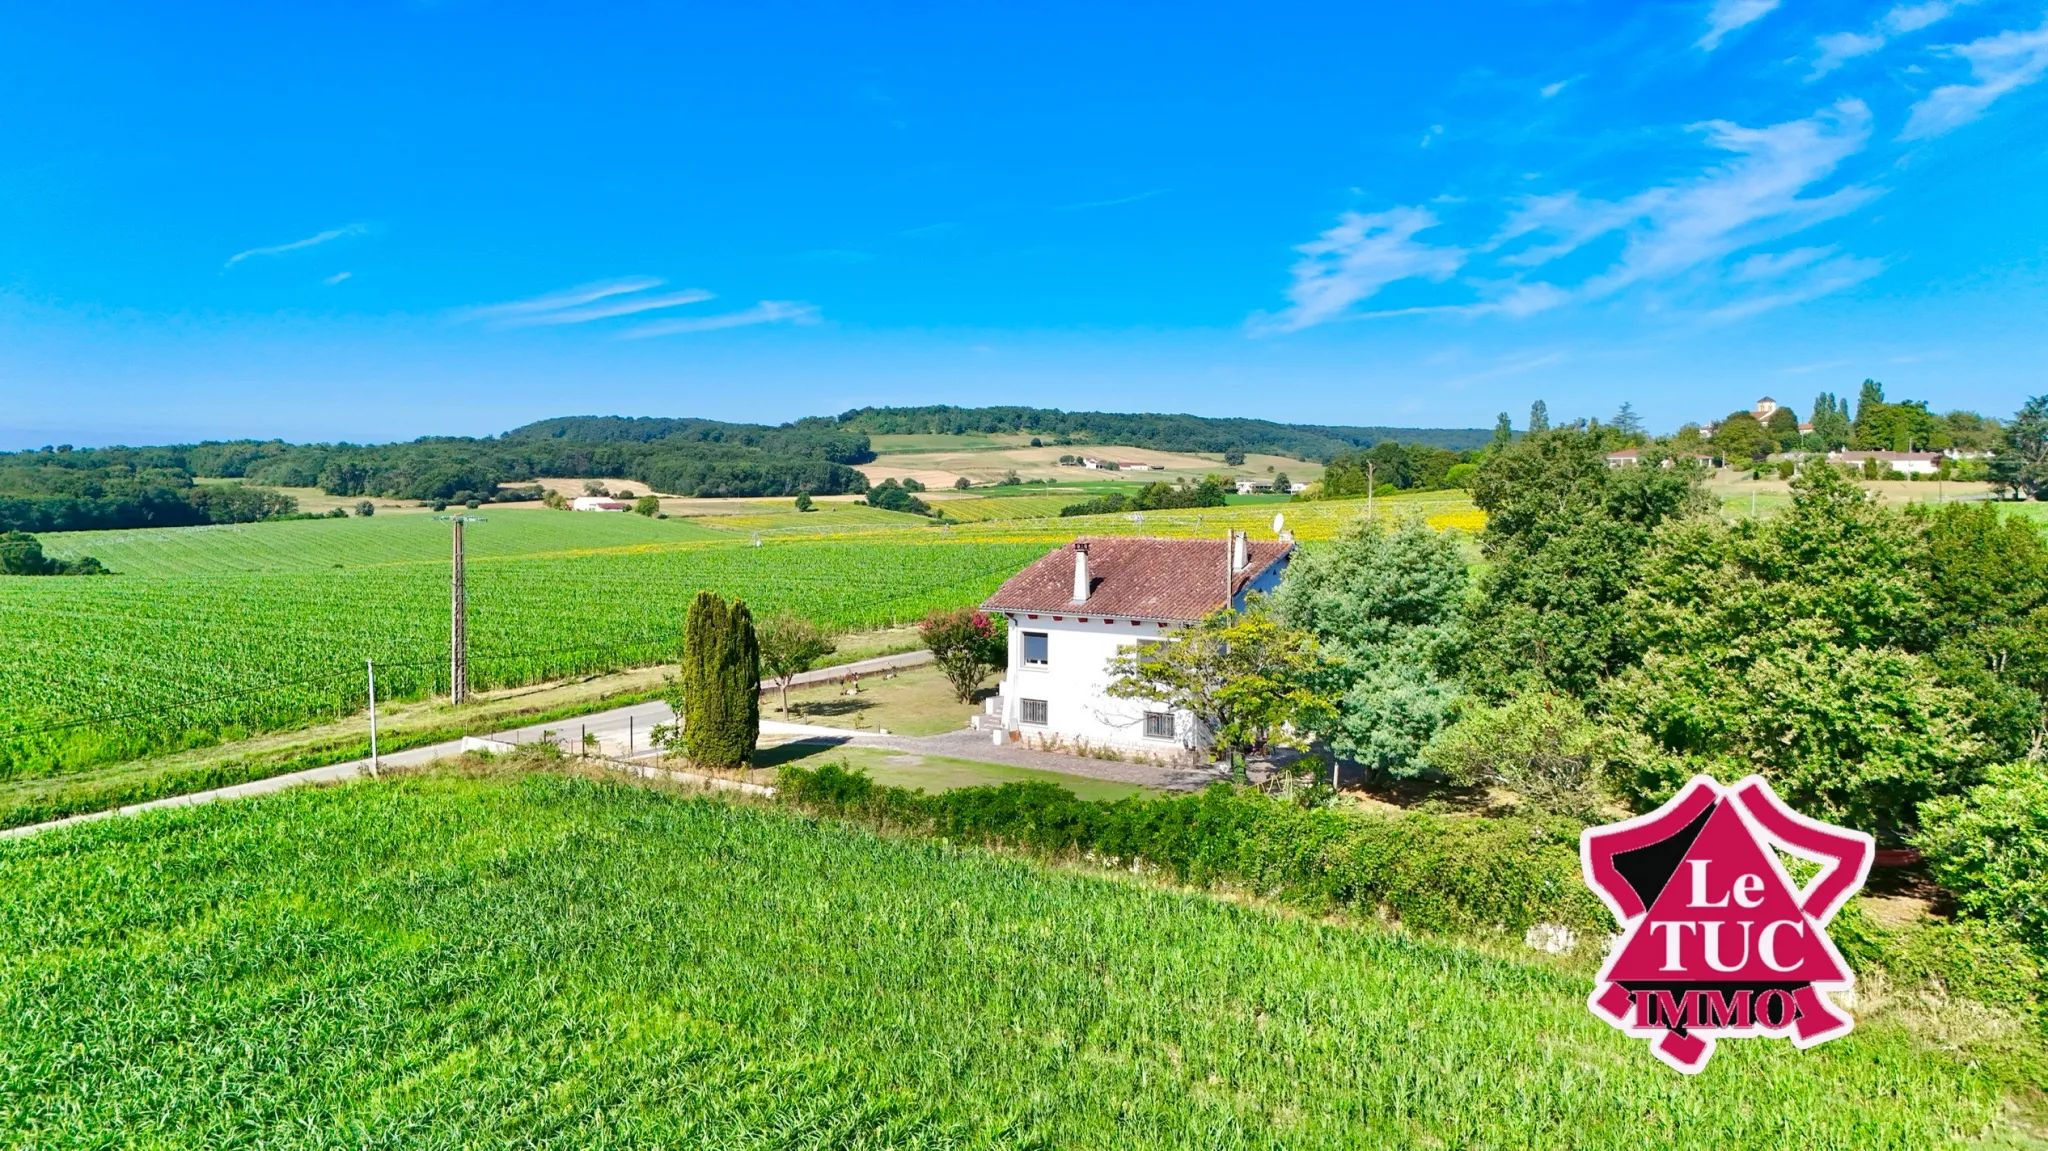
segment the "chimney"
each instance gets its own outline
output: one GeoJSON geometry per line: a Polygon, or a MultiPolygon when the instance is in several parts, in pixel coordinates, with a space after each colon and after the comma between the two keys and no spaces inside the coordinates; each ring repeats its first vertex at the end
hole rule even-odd
{"type": "Polygon", "coordinates": [[[1234,541],[1231,561],[1233,574],[1241,572],[1248,566],[1248,532],[1234,532],[1234,541]]]}
{"type": "Polygon", "coordinates": [[[1073,546],[1074,550],[1074,579],[1071,603],[1076,604],[1085,603],[1091,592],[1091,584],[1088,561],[1090,543],[1083,541],[1076,541],[1073,546]]]}

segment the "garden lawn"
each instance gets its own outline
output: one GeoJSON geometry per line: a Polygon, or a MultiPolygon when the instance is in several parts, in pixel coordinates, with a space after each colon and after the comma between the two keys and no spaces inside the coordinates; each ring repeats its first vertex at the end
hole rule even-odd
{"type": "Polygon", "coordinates": [[[859,680],[857,695],[845,694],[856,686],[831,683],[792,688],[788,694],[791,710],[786,716],[780,709],[782,696],[778,690],[763,693],[761,716],[766,719],[873,732],[886,728],[892,734],[922,736],[961,730],[981,707],[976,703],[960,703],[942,671],[932,663],[892,673],[873,673],[859,680]]]}
{"type": "Polygon", "coordinates": [[[1983,1131],[1999,1110],[1997,1091],[1975,1070],[1879,1025],[1803,1054],[1782,1042],[1726,1043],[1702,1076],[1680,1077],[1588,1014],[1585,975],[1393,933],[1303,921],[1242,904],[929,843],[893,841],[825,821],[552,776],[470,778],[446,775],[345,786],[95,824],[0,846],[0,1145],[62,1147],[673,1147],[976,1146],[1115,1147],[1415,1146],[1927,1148],[1983,1131]]]}
{"type": "Polygon", "coordinates": [[[1111,801],[1134,795],[1158,796],[1158,789],[1086,776],[943,756],[908,753],[892,749],[796,740],[758,751],[753,781],[773,785],[776,770],[786,766],[816,768],[829,763],[864,772],[878,785],[917,789],[933,793],[1014,783],[1041,782],[1053,784],[1087,800],[1111,801]]]}

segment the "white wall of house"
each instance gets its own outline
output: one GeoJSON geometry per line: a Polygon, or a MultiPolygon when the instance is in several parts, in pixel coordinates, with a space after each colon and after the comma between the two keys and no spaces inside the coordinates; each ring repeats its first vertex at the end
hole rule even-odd
{"type": "Polygon", "coordinates": [[[1054,738],[1175,758],[1195,741],[1189,718],[1184,714],[1154,728],[1155,734],[1147,736],[1146,713],[1166,713],[1162,707],[1108,697],[1109,663],[1126,647],[1171,636],[1172,628],[1157,621],[1105,620],[1100,617],[1019,613],[1009,627],[1009,668],[1001,685],[1004,730],[1016,732],[1024,742],[1054,738]],[[1044,662],[1028,661],[1025,654],[1033,636],[1044,636],[1044,662]],[[1034,704],[1043,704],[1042,719],[1034,704]]]}

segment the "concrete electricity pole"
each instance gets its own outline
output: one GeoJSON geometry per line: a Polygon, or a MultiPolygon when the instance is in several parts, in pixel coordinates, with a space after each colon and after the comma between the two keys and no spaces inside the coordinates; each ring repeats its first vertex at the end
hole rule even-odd
{"type": "Polygon", "coordinates": [[[464,544],[464,523],[479,522],[481,518],[456,515],[448,517],[452,525],[451,625],[450,701],[454,704],[465,703],[467,696],[466,606],[464,544]]]}

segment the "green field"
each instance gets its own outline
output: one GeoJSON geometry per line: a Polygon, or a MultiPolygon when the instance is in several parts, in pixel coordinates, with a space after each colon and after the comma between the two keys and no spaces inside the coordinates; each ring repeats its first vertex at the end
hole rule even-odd
{"type": "MultiPolygon", "coordinates": [[[[113,577],[0,580],[0,624],[13,640],[0,655],[0,777],[50,774],[181,746],[197,746],[358,712],[364,707],[363,660],[378,660],[380,695],[403,700],[446,691],[448,573],[443,551],[411,562],[392,558],[434,541],[414,534],[423,517],[406,519],[260,524],[239,532],[210,531],[130,546],[122,553],[131,573],[113,577]],[[361,523],[354,550],[313,552],[295,571],[292,541],[331,543],[311,529],[347,528],[361,523]]],[[[866,549],[831,542],[771,541],[758,548],[725,533],[720,543],[650,542],[591,548],[592,532],[692,532],[690,526],[635,517],[555,514],[551,520],[494,519],[469,530],[471,686],[508,686],[673,660],[689,598],[704,587],[747,600],[756,612],[792,611],[844,629],[913,620],[934,609],[976,603],[1043,549],[1030,543],[959,545],[921,531],[893,541],[886,566],[866,549]],[[492,536],[529,530],[523,546],[492,536]]]]}
{"type": "MultiPolygon", "coordinates": [[[[422,562],[446,563],[451,548],[451,525],[425,514],[172,528],[50,534],[40,537],[48,554],[68,558],[90,554],[123,575],[212,575],[246,572],[302,571],[422,562]]],[[[733,536],[685,519],[657,520],[636,515],[488,509],[477,513],[485,520],[465,528],[465,553],[473,560],[565,554],[596,549],[646,548],[706,540],[732,540],[733,536]]]]}
{"type": "Polygon", "coordinates": [[[1377,929],[1330,924],[1218,899],[923,842],[903,842],[788,814],[555,777],[463,778],[446,775],[327,789],[86,826],[0,846],[0,1144],[24,1147],[925,1147],[1438,1147],[1919,1149],[1956,1145],[1998,1121],[2000,1090],[1978,1069],[1879,1020],[1809,1053],[1775,1040],[1726,1043],[1702,1076],[1678,1076],[1587,1013],[1587,972],[1377,929]]]}

